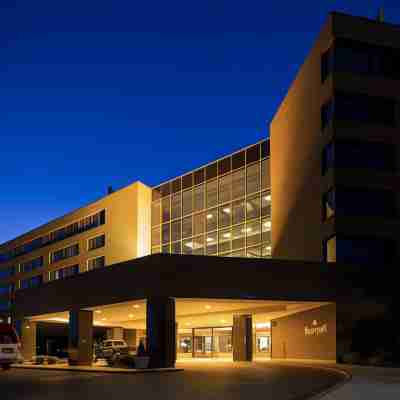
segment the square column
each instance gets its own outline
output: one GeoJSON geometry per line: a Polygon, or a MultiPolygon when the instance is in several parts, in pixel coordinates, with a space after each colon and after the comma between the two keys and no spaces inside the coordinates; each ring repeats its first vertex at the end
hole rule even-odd
{"type": "Polygon", "coordinates": [[[84,310],[74,310],[70,311],[69,328],[69,365],[91,365],[93,360],[93,312],[84,310]]]}
{"type": "Polygon", "coordinates": [[[173,298],[163,297],[152,297],[147,299],[147,311],[146,315],[147,331],[147,350],[150,357],[150,368],[167,368],[175,366],[176,356],[176,333],[175,310],[175,301],[173,298]]]}
{"type": "Polygon", "coordinates": [[[252,321],[252,315],[233,315],[233,336],[232,340],[233,344],[233,361],[252,361],[253,355],[253,350],[252,321]]]}
{"type": "Polygon", "coordinates": [[[32,322],[28,320],[21,320],[16,322],[17,331],[20,338],[22,347],[21,349],[21,353],[25,361],[29,361],[38,354],[36,354],[37,326],[36,322],[32,322]]]}

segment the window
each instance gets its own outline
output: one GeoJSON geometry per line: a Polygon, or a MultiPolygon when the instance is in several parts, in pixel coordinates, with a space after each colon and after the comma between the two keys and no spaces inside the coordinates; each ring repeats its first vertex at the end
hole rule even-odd
{"type": "Polygon", "coordinates": [[[1,267],[0,270],[0,279],[7,278],[13,276],[15,273],[15,266],[11,266],[7,267],[1,267]]]}
{"type": "Polygon", "coordinates": [[[39,275],[26,279],[20,281],[20,288],[23,289],[34,288],[38,287],[42,285],[43,281],[42,275],[39,275]]]}
{"type": "Polygon", "coordinates": [[[246,213],[247,219],[259,218],[260,214],[260,195],[256,195],[254,196],[248,197],[246,203],[246,213]]]}
{"type": "Polygon", "coordinates": [[[181,254],[181,243],[180,241],[178,242],[172,243],[171,246],[171,253],[176,254],[181,254]]]}
{"type": "Polygon", "coordinates": [[[204,233],[205,231],[205,220],[204,213],[199,213],[201,214],[194,215],[193,218],[193,235],[196,236],[204,233]]]}
{"type": "Polygon", "coordinates": [[[388,190],[376,190],[356,189],[344,188],[340,187],[324,196],[324,217],[327,218],[334,213],[337,215],[348,216],[369,216],[392,217],[397,217],[396,202],[396,193],[388,190]]]}
{"type": "Polygon", "coordinates": [[[259,163],[257,163],[252,165],[247,168],[247,193],[250,194],[256,192],[260,190],[260,167],[259,163]]]}
{"type": "Polygon", "coordinates": [[[334,107],[333,100],[330,100],[324,104],[321,108],[321,130],[323,131],[328,124],[332,121],[334,113],[334,107]]]}
{"type": "Polygon", "coordinates": [[[165,196],[162,200],[162,222],[167,222],[169,221],[171,216],[170,205],[170,196],[166,197],[165,196]]]}
{"type": "Polygon", "coordinates": [[[87,270],[89,271],[105,267],[105,258],[104,256],[100,256],[100,257],[93,258],[88,260],[87,263],[87,270]]]}
{"type": "Polygon", "coordinates": [[[89,239],[88,244],[88,249],[89,251],[92,250],[106,246],[105,245],[105,235],[103,234],[96,237],[89,239]]]}
{"type": "Polygon", "coordinates": [[[335,144],[330,144],[325,148],[323,157],[324,167],[325,171],[332,167],[341,168],[358,168],[362,169],[366,168],[378,171],[396,171],[396,149],[393,145],[384,143],[374,142],[344,141],[336,141],[335,144]]]}
{"type": "Polygon", "coordinates": [[[335,95],[335,118],[342,120],[346,120],[357,121],[365,123],[384,125],[394,127],[395,125],[395,114],[396,102],[394,99],[388,98],[364,95],[365,94],[354,94],[338,92],[335,95]]]}
{"type": "Polygon", "coordinates": [[[192,239],[187,239],[182,242],[182,254],[192,254],[193,252],[193,243],[192,239]]]}
{"type": "Polygon", "coordinates": [[[329,76],[333,69],[333,53],[332,49],[329,49],[322,54],[321,59],[321,83],[324,83],[328,76],[329,76]]]}
{"type": "Polygon", "coordinates": [[[218,184],[217,180],[215,180],[207,183],[206,192],[206,206],[207,208],[215,206],[218,202],[218,184]]]}
{"type": "Polygon", "coordinates": [[[232,228],[232,249],[240,249],[245,247],[245,242],[246,230],[244,224],[240,225],[239,225],[232,228]]]}
{"type": "Polygon", "coordinates": [[[219,203],[223,203],[227,202],[231,200],[231,191],[232,181],[232,177],[230,174],[220,178],[219,183],[219,203]]]}
{"type": "Polygon", "coordinates": [[[78,255],[79,255],[79,244],[74,244],[74,245],[55,251],[51,253],[51,262],[55,262],[68,258],[78,255]]]}
{"type": "Polygon", "coordinates": [[[152,229],[152,246],[159,246],[161,242],[161,230],[160,226],[157,227],[152,229]]]}
{"type": "Polygon", "coordinates": [[[168,244],[171,240],[170,239],[170,224],[168,223],[162,225],[162,245],[168,244]]]}
{"type": "Polygon", "coordinates": [[[192,190],[188,190],[183,192],[183,215],[185,216],[192,213],[193,209],[192,200],[193,202],[192,190]]]}
{"type": "Polygon", "coordinates": [[[247,249],[247,257],[256,258],[261,258],[262,256],[262,247],[260,246],[255,246],[257,247],[252,247],[247,249]]]}
{"type": "Polygon", "coordinates": [[[34,259],[21,263],[19,268],[20,272],[29,272],[34,270],[43,266],[43,257],[41,256],[34,259]]]}
{"type": "Polygon", "coordinates": [[[217,229],[218,219],[218,211],[216,208],[206,212],[206,227],[207,231],[212,231],[217,229]]]}
{"type": "Polygon", "coordinates": [[[217,253],[217,233],[215,232],[213,233],[208,233],[206,236],[206,251],[207,255],[216,255],[217,253]]]}
{"type": "Polygon", "coordinates": [[[192,241],[193,246],[192,247],[192,254],[199,255],[203,255],[204,253],[204,237],[202,236],[196,236],[198,237],[194,237],[192,241]]]}
{"type": "Polygon", "coordinates": [[[323,151],[322,160],[322,175],[324,176],[329,170],[330,169],[334,167],[335,161],[335,149],[333,143],[328,143],[330,144],[326,145],[323,151]]]}
{"type": "Polygon", "coordinates": [[[78,221],[59,229],[58,229],[24,244],[16,247],[9,251],[0,255],[0,261],[4,262],[19,256],[30,253],[35,250],[56,242],[63,240],[67,238],[86,231],[101,225],[105,224],[105,219],[106,217],[105,210],[102,211],[84,218],[78,221]]]}
{"type": "Polygon", "coordinates": [[[152,210],[151,214],[152,226],[156,226],[160,224],[161,220],[161,202],[159,201],[152,203],[152,210]]]}
{"type": "Polygon", "coordinates": [[[79,264],[63,268],[60,269],[55,271],[51,271],[49,276],[51,281],[55,280],[64,279],[68,277],[73,276],[79,273],[79,264]]]}
{"type": "Polygon", "coordinates": [[[192,236],[192,216],[185,218],[182,221],[182,238],[186,238],[192,236]]]}
{"type": "Polygon", "coordinates": [[[232,174],[232,199],[237,199],[245,196],[245,185],[246,184],[245,179],[245,169],[242,169],[237,171],[232,174]]]}
{"type": "Polygon", "coordinates": [[[265,189],[270,188],[270,163],[269,159],[267,160],[263,160],[261,163],[261,185],[262,189],[265,189]]]}
{"type": "Polygon", "coordinates": [[[396,245],[393,240],[376,237],[372,238],[333,236],[324,242],[324,259],[328,262],[337,262],[355,264],[374,264],[389,263],[393,262],[396,256],[396,245]]]}
{"type": "Polygon", "coordinates": [[[1,284],[0,287],[0,295],[10,294],[13,290],[14,292],[14,285],[12,284],[1,284]]]}
{"type": "Polygon", "coordinates": [[[269,191],[265,192],[264,191],[261,195],[261,215],[263,216],[267,216],[271,215],[271,195],[269,191]]]}
{"type": "Polygon", "coordinates": [[[323,211],[323,221],[324,221],[335,215],[336,206],[335,197],[335,190],[331,189],[328,193],[324,195],[323,199],[323,203],[322,207],[323,211]]]}
{"type": "Polygon", "coordinates": [[[204,207],[205,200],[204,197],[204,185],[201,185],[194,188],[194,211],[199,211],[203,209],[204,207]]]}
{"type": "Polygon", "coordinates": [[[227,226],[231,225],[231,219],[232,209],[230,204],[222,206],[219,209],[219,228],[227,227],[227,226]]]}
{"type": "Polygon", "coordinates": [[[171,199],[171,219],[173,220],[181,217],[181,193],[176,193],[178,194],[174,194],[171,199]]]}
{"type": "Polygon", "coordinates": [[[226,252],[231,250],[231,233],[230,229],[227,229],[219,231],[219,253],[221,253],[226,252]]]}
{"type": "Polygon", "coordinates": [[[173,242],[178,241],[181,239],[181,221],[179,220],[180,221],[176,221],[171,224],[171,239],[173,242]]]}
{"type": "Polygon", "coordinates": [[[262,239],[261,237],[262,242],[268,246],[272,245],[271,244],[271,229],[272,225],[271,220],[270,218],[264,218],[262,221],[262,239]]]}
{"type": "Polygon", "coordinates": [[[247,246],[251,246],[257,244],[261,241],[261,235],[260,222],[257,220],[247,223],[246,234],[247,232],[247,246]]]}
{"type": "Polygon", "coordinates": [[[245,202],[244,200],[240,200],[232,203],[232,224],[235,225],[244,222],[245,218],[245,202]]]}

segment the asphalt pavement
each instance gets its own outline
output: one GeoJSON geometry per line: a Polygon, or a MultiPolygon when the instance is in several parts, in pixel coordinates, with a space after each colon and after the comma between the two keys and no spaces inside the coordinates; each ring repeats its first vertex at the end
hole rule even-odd
{"type": "Polygon", "coordinates": [[[245,400],[303,400],[340,382],[344,378],[331,370],[294,366],[284,366],[268,363],[187,362],[176,365],[185,369],[181,372],[122,375],[92,372],[51,371],[16,369],[0,373],[0,399],[9,400],[13,399],[48,400],[99,400],[130,399],[153,400],[212,400],[216,399],[245,400]]]}

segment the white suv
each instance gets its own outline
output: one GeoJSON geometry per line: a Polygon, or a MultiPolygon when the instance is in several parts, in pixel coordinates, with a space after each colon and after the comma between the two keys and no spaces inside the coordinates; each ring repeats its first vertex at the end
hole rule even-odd
{"type": "Polygon", "coordinates": [[[0,324],[0,366],[5,370],[9,369],[13,363],[15,363],[19,361],[21,357],[20,352],[20,344],[19,339],[14,329],[11,325],[5,324],[0,324]]]}
{"type": "Polygon", "coordinates": [[[127,343],[123,340],[116,340],[112,339],[114,340],[105,340],[102,345],[102,353],[104,358],[108,358],[113,356],[114,354],[118,353],[122,355],[124,355],[128,354],[128,347],[127,343]]]}

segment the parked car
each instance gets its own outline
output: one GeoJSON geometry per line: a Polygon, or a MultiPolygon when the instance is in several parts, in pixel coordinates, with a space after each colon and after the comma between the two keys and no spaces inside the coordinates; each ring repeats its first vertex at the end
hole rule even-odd
{"type": "Polygon", "coordinates": [[[21,358],[20,347],[20,342],[15,330],[11,325],[7,324],[0,324],[0,365],[3,370],[8,370],[13,363],[19,362],[21,358]]]}
{"type": "Polygon", "coordinates": [[[128,347],[127,343],[123,340],[116,340],[112,339],[114,340],[108,340],[104,341],[102,347],[101,352],[103,356],[105,359],[113,357],[115,354],[126,355],[127,355],[129,350],[128,347]]]}

